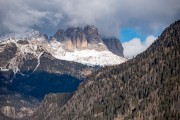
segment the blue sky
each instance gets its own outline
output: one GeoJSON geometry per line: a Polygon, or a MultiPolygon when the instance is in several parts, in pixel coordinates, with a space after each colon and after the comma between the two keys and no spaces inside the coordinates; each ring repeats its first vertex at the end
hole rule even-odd
{"type": "MultiPolygon", "coordinates": [[[[126,42],[133,39],[134,38],[140,38],[142,42],[146,39],[146,37],[150,36],[149,35],[144,33],[139,32],[136,30],[132,28],[122,28],[120,31],[120,36],[119,37],[121,42],[123,42],[121,43],[126,42]]],[[[150,34],[152,35],[156,37],[157,37],[161,34],[162,30],[158,30],[158,32],[150,34]]]]}
{"type": "Polygon", "coordinates": [[[144,40],[146,37],[146,35],[139,33],[135,30],[131,28],[122,28],[120,31],[120,40],[121,42],[125,42],[130,40],[134,38],[141,38],[139,39],[144,40]]]}
{"type": "Polygon", "coordinates": [[[127,58],[132,58],[134,55],[134,57],[138,54],[142,52],[148,48],[157,38],[161,33],[163,31],[159,29],[157,33],[153,32],[152,34],[147,34],[139,32],[136,30],[132,28],[121,28],[120,35],[120,40],[122,43],[124,50],[124,56],[127,58]]]}

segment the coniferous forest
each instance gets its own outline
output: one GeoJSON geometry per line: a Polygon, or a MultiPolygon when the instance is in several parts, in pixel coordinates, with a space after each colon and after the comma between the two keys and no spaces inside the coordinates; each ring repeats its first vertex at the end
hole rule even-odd
{"type": "MultiPolygon", "coordinates": [[[[180,53],[180,21],[176,21],[176,22],[167,27],[158,38],[147,50],[133,58],[122,64],[114,66],[106,67],[99,70],[88,76],[86,81],[81,84],[78,89],[67,102],[63,106],[55,107],[55,109],[51,109],[51,112],[42,115],[39,113],[43,113],[47,112],[40,109],[37,112],[40,114],[38,116],[35,111],[34,117],[28,118],[33,120],[35,119],[40,120],[40,119],[63,120],[114,120],[128,120],[132,119],[143,120],[176,120],[180,119],[180,53]]],[[[51,103],[51,99],[47,102],[51,103]]],[[[53,102],[58,103],[59,100],[53,102]]]]}

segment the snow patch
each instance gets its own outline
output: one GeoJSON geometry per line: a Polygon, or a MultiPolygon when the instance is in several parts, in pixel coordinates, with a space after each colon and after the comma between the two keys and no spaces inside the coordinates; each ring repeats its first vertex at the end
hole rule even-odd
{"type": "Polygon", "coordinates": [[[40,59],[41,55],[45,52],[41,52],[38,57],[38,63],[36,67],[33,71],[33,72],[36,71],[37,67],[38,68],[40,64],[40,59]]]}
{"type": "Polygon", "coordinates": [[[77,50],[73,52],[64,52],[64,54],[60,54],[56,53],[54,55],[52,52],[52,54],[55,58],[69,61],[72,61],[88,65],[92,66],[95,65],[105,66],[108,65],[113,65],[120,64],[126,61],[126,59],[121,57],[114,54],[109,51],[102,51],[90,50],[86,49],[88,50],[81,50],[79,51],[77,50]]]}

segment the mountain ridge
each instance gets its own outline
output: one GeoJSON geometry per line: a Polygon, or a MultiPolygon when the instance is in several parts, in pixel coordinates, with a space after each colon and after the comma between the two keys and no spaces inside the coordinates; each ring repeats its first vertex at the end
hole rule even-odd
{"type": "MultiPolygon", "coordinates": [[[[98,32],[98,29],[93,26],[87,26],[83,29],[79,27],[71,27],[66,30],[62,30],[62,29],[58,30],[55,34],[53,38],[52,36],[50,40],[47,39],[47,35],[43,34],[38,31],[35,31],[27,32],[24,34],[15,34],[7,35],[3,37],[1,37],[1,50],[3,50],[3,46],[7,44],[14,43],[17,47],[19,52],[23,55],[27,53],[29,53],[33,54],[37,57],[42,53],[40,52],[45,52],[49,53],[54,57],[61,60],[64,60],[77,62],[88,65],[98,65],[103,66],[108,65],[119,64],[127,60],[123,57],[123,50],[122,46],[120,42],[114,42],[113,46],[117,45],[118,47],[115,48],[116,53],[112,52],[112,50],[107,48],[107,46],[103,41],[101,37],[98,32]],[[121,54],[115,54],[119,52],[121,54]],[[113,58],[111,61],[109,59],[113,58]],[[86,54],[89,53],[91,54],[86,54]]],[[[115,40],[118,41],[118,39],[115,40]]]]}
{"type": "MultiPolygon", "coordinates": [[[[176,21],[163,31],[160,37],[144,52],[138,55],[133,59],[126,62],[120,65],[113,66],[109,67],[105,67],[97,71],[89,76],[87,81],[80,85],[77,91],[72,97],[62,108],[58,108],[51,114],[47,118],[50,120],[76,119],[80,120],[93,119],[98,119],[109,120],[114,119],[118,120],[122,119],[126,120],[131,119],[173,119],[175,120],[180,118],[180,113],[178,109],[180,105],[179,103],[180,99],[179,95],[180,91],[180,36],[180,21],[176,21]]],[[[43,119],[43,116],[39,116],[37,117],[43,119]]]]}
{"type": "MultiPolygon", "coordinates": [[[[105,48],[100,50],[97,46],[99,45],[98,41],[102,41],[96,29],[94,33],[92,32],[91,28],[87,28],[87,34],[93,34],[89,36],[88,41],[92,41],[92,44],[88,43],[91,48],[92,49],[86,48],[82,50],[74,49],[71,52],[63,48],[67,45],[63,43],[64,41],[58,40],[55,38],[48,40],[48,36],[37,31],[32,30],[32,31],[19,34],[12,34],[6,35],[0,38],[0,88],[1,86],[0,93],[1,93],[0,98],[0,112],[6,116],[13,119],[21,119],[28,116],[32,114],[39,103],[45,96],[46,94],[54,92],[54,93],[61,92],[59,93],[70,92],[71,95],[76,90],[80,83],[84,81],[91,72],[96,70],[103,66],[122,63],[127,60],[112,53],[105,47],[104,43],[100,44],[105,48]],[[37,103],[31,101],[33,100],[37,103]]],[[[83,42],[75,39],[80,39],[78,31],[74,32],[77,28],[69,28],[68,33],[69,38],[67,39],[74,41],[73,44],[76,44],[76,40],[77,41],[83,42]]],[[[80,30],[80,28],[77,29],[80,30]]]]}

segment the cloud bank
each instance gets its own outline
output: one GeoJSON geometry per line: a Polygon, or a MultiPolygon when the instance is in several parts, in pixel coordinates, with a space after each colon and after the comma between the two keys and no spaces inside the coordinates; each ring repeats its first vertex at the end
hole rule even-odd
{"type": "Polygon", "coordinates": [[[125,42],[122,44],[124,49],[124,55],[126,58],[130,58],[134,57],[138,54],[142,52],[148,48],[156,39],[156,37],[152,35],[151,35],[147,37],[144,42],[140,42],[143,41],[139,38],[134,38],[131,40],[127,42],[125,42]]]}
{"type": "Polygon", "coordinates": [[[131,27],[141,32],[148,34],[155,32],[160,28],[165,27],[176,20],[180,18],[180,1],[178,0],[125,0],[63,0],[18,0],[0,0],[0,35],[4,34],[8,32],[18,32],[25,31],[31,29],[37,29],[45,33],[51,34],[55,32],[59,28],[65,28],[71,26],[82,26],[89,24],[93,24],[99,28],[99,30],[103,36],[119,36],[119,32],[120,28],[125,27],[131,27]]]}

